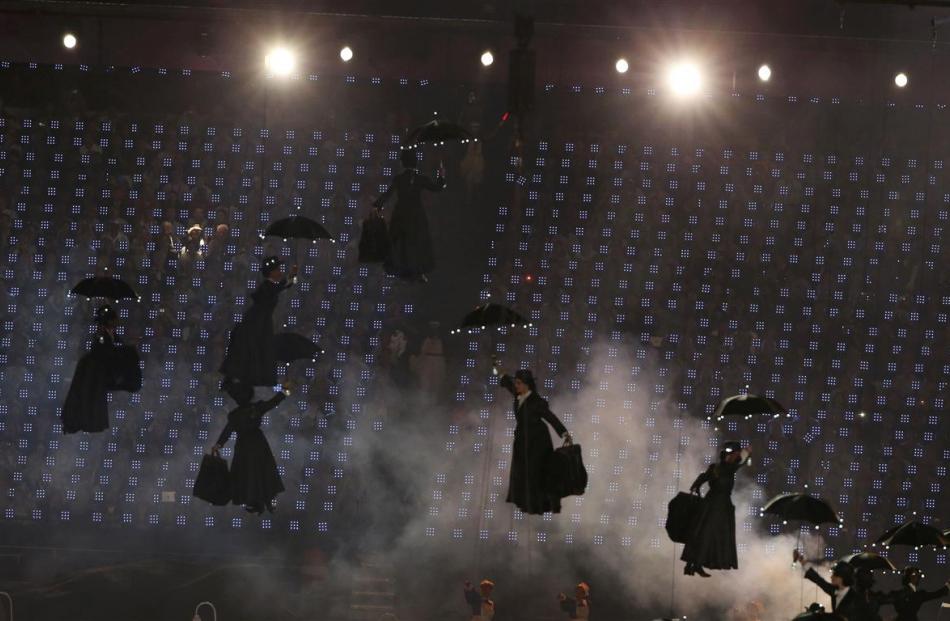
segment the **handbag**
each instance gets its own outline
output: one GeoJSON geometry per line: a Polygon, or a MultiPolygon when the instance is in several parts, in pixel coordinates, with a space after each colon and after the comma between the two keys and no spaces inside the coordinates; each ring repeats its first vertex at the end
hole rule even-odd
{"type": "Polygon", "coordinates": [[[364,219],[361,226],[361,233],[358,248],[358,261],[364,263],[381,263],[386,261],[390,253],[390,243],[387,225],[385,219],[378,209],[374,209],[371,214],[364,219]]]}
{"type": "Polygon", "coordinates": [[[560,447],[553,451],[546,469],[546,484],[547,492],[560,498],[575,495],[583,495],[587,487],[588,477],[586,469],[583,463],[581,447],[578,443],[560,447]]]}
{"type": "Polygon", "coordinates": [[[683,492],[679,492],[668,504],[668,513],[665,526],[668,535],[673,542],[686,544],[692,533],[695,522],[701,511],[703,501],[700,496],[683,492]]]}
{"type": "Polygon", "coordinates": [[[198,498],[217,506],[226,505],[231,499],[231,486],[230,475],[227,461],[219,456],[204,454],[194,485],[193,495],[198,498]]]}

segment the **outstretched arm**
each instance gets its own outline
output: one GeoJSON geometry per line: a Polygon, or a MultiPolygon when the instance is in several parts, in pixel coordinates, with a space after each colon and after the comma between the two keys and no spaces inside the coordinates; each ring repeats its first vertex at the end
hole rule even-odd
{"type": "Polygon", "coordinates": [[[478,591],[467,581],[465,584],[463,593],[466,601],[475,615],[480,614],[481,606],[481,597],[478,591]]]}
{"type": "Polygon", "coordinates": [[[829,596],[834,596],[837,589],[830,583],[818,574],[813,568],[809,568],[804,575],[805,578],[814,583],[829,596]]]}
{"type": "Polygon", "coordinates": [[[424,189],[435,192],[441,192],[446,186],[445,180],[441,170],[434,182],[431,179],[424,175],[420,175],[420,183],[424,189]]]}
{"type": "Polygon", "coordinates": [[[922,603],[947,596],[950,591],[950,581],[941,588],[934,591],[918,590],[915,595],[919,602],[922,603]]]}
{"type": "Polygon", "coordinates": [[[267,400],[254,402],[255,412],[257,416],[262,416],[263,414],[276,407],[286,398],[286,394],[283,392],[274,393],[274,396],[267,400]]]}

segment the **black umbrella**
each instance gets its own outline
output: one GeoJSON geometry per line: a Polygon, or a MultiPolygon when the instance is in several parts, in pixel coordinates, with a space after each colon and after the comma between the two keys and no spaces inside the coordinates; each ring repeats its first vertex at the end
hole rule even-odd
{"type": "Polygon", "coordinates": [[[870,570],[879,570],[891,571],[895,570],[895,566],[886,558],[872,551],[866,551],[864,552],[856,553],[846,557],[843,560],[856,568],[866,568],[870,570]]]}
{"type": "Polygon", "coordinates": [[[412,130],[406,140],[406,148],[413,148],[423,143],[436,144],[442,144],[446,142],[467,142],[476,140],[469,131],[456,123],[438,119],[434,119],[412,130]]]}
{"type": "Polygon", "coordinates": [[[107,276],[100,276],[83,279],[72,289],[72,293],[92,298],[95,297],[107,298],[115,300],[126,299],[137,299],[139,297],[129,284],[120,279],[107,276]]]}
{"type": "Polygon", "coordinates": [[[774,399],[750,394],[740,394],[723,399],[712,416],[706,419],[720,421],[727,416],[742,416],[749,418],[755,415],[768,415],[777,416],[786,412],[785,408],[774,399]]]}
{"type": "Polygon", "coordinates": [[[877,539],[876,543],[886,547],[894,545],[923,546],[943,546],[950,545],[950,540],[938,528],[915,521],[911,521],[894,528],[888,530],[877,539]]]}
{"type": "Polygon", "coordinates": [[[779,516],[787,520],[797,520],[809,522],[816,525],[824,523],[840,523],[840,518],[827,502],[805,494],[781,494],[768,501],[760,512],[779,516]]]}
{"type": "Polygon", "coordinates": [[[323,353],[323,350],[311,340],[299,334],[287,332],[288,333],[278,333],[274,337],[275,358],[279,361],[288,363],[295,360],[313,358],[318,354],[323,353]]]}
{"type": "Polygon", "coordinates": [[[531,324],[520,314],[508,307],[489,302],[477,307],[463,318],[460,328],[452,332],[457,333],[465,330],[471,332],[477,329],[483,329],[489,326],[515,326],[520,325],[527,327],[531,324]]]}
{"type": "Polygon", "coordinates": [[[334,240],[333,236],[319,223],[307,217],[295,215],[277,220],[268,226],[265,232],[266,235],[281,237],[285,239],[291,238],[296,239],[308,239],[312,240],[323,239],[327,239],[334,240]]]}

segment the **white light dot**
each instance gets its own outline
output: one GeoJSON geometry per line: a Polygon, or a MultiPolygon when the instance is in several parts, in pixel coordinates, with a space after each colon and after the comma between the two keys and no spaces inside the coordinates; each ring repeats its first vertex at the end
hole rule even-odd
{"type": "Polygon", "coordinates": [[[63,37],[63,46],[68,49],[72,49],[76,47],[78,41],[75,35],[71,33],[66,33],[63,37]]]}
{"type": "Polygon", "coordinates": [[[349,46],[344,46],[340,51],[340,58],[345,62],[349,62],[353,58],[354,54],[352,50],[349,46]]]}
{"type": "Polygon", "coordinates": [[[285,47],[275,47],[268,52],[265,56],[265,66],[273,75],[286,76],[292,73],[296,66],[296,59],[294,53],[289,49],[285,47]]]}
{"type": "Polygon", "coordinates": [[[625,73],[629,70],[629,65],[627,59],[621,58],[616,61],[615,68],[618,73],[625,73]]]}
{"type": "Polygon", "coordinates": [[[493,55],[491,51],[486,50],[480,57],[481,64],[486,67],[492,65],[494,61],[493,55]]]}
{"type": "Polygon", "coordinates": [[[897,86],[901,88],[905,87],[908,83],[908,77],[905,73],[901,72],[895,76],[894,81],[897,86]]]}
{"type": "Polygon", "coordinates": [[[757,74],[761,81],[766,82],[770,80],[772,73],[771,68],[766,64],[764,64],[759,67],[757,74]]]}

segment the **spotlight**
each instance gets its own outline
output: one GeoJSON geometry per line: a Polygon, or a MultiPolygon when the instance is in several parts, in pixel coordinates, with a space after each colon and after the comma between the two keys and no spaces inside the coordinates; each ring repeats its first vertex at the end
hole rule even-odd
{"type": "Polygon", "coordinates": [[[762,64],[759,68],[757,73],[760,80],[764,82],[769,81],[772,73],[771,68],[766,64],[762,64]]]}
{"type": "Polygon", "coordinates": [[[486,67],[492,65],[494,61],[493,53],[487,49],[480,57],[481,64],[486,67]]]}
{"type": "Polygon", "coordinates": [[[616,71],[622,74],[627,72],[629,68],[628,60],[621,58],[616,61],[615,66],[616,71]]]}
{"type": "Polygon", "coordinates": [[[897,87],[904,88],[908,83],[908,77],[905,73],[901,72],[895,75],[894,81],[897,87]]]}
{"type": "Polygon", "coordinates": [[[275,75],[286,76],[290,74],[294,71],[296,64],[296,59],[294,53],[289,49],[285,47],[275,47],[268,52],[265,56],[265,66],[269,72],[275,75]]]}
{"type": "Polygon", "coordinates": [[[671,67],[667,75],[669,87],[674,94],[683,97],[696,95],[700,91],[702,84],[702,80],[699,68],[696,64],[688,61],[684,61],[676,64],[671,67]]]}
{"type": "Polygon", "coordinates": [[[344,46],[340,51],[340,58],[345,62],[349,62],[353,58],[354,54],[352,50],[349,46],[344,46]]]}
{"type": "Polygon", "coordinates": [[[68,49],[73,49],[77,46],[78,41],[75,35],[71,33],[66,33],[63,37],[62,42],[64,47],[68,49]]]}

